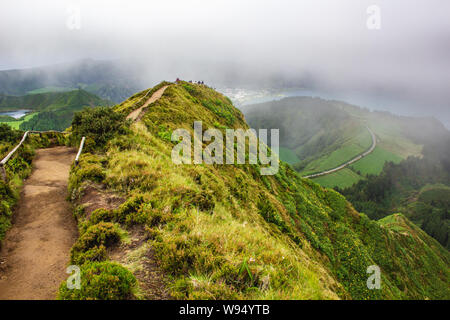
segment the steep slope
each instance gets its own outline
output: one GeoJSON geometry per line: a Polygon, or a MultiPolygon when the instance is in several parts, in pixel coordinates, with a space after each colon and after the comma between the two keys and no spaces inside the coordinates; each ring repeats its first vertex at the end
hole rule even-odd
{"type": "Polygon", "coordinates": [[[446,139],[438,139],[432,144],[425,144],[423,151],[425,155],[421,158],[411,157],[397,164],[387,163],[379,175],[370,175],[364,180],[360,181],[353,186],[339,191],[359,210],[366,213],[371,219],[379,219],[395,212],[402,212],[411,220],[436,239],[444,246],[450,247],[449,239],[450,235],[449,197],[450,175],[450,137],[446,139]]]}
{"type": "MultiPolygon", "coordinates": [[[[137,103],[148,91],[138,93],[114,109],[117,115],[85,110],[72,125],[74,135],[88,134],[86,151],[77,167],[72,170],[69,189],[75,205],[81,236],[72,250],[72,262],[79,261],[84,271],[99,267],[96,261],[113,260],[134,273],[142,290],[150,280],[141,275],[149,259],[156,262],[164,276],[167,289],[173,298],[208,299],[393,299],[448,299],[450,295],[448,284],[450,255],[444,248],[401,216],[395,216],[396,223],[376,222],[359,213],[339,194],[300,177],[286,163],[281,163],[278,173],[272,176],[260,175],[261,165],[177,165],[172,162],[171,153],[175,143],[170,140],[173,131],[182,127],[193,134],[193,121],[202,121],[204,130],[208,128],[248,128],[242,113],[233,107],[229,99],[205,86],[181,82],[169,85],[161,97],[146,108],[141,120],[131,124],[122,119],[141,106],[137,103]],[[380,291],[367,288],[367,268],[373,265],[380,266],[382,283],[380,291]],[[107,116],[122,124],[119,131],[99,131],[96,124],[90,132],[89,123],[104,123],[107,116]],[[84,199],[95,196],[106,200],[113,196],[124,201],[104,201],[104,209],[91,207],[84,199]],[[123,237],[119,249],[124,248],[122,261],[116,259],[117,244],[113,245],[107,240],[124,233],[130,235],[123,237]],[[112,134],[105,144],[95,143],[103,140],[106,134],[112,134]]],[[[85,289],[85,295],[71,295],[62,286],[60,298],[97,298],[94,290],[85,289]]],[[[162,83],[151,90],[155,91],[168,83],[162,83]]],[[[126,278],[126,288],[134,282],[126,278]]],[[[84,283],[87,288],[99,283],[84,283]]],[[[135,289],[135,295],[140,296],[141,289],[135,289]]]]}

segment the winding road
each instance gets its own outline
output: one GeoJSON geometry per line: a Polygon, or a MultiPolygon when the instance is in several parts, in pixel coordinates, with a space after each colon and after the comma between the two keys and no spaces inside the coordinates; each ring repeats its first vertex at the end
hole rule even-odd
{"type": "Polygon", "coordinates": [[[372,130],[368,127],[366,126],[367,129],[371,135],[372,139],[372,144],[370,148],[368,150],[347,162],[335,168],[324,171],[317,173],[311,175],[303,176],[303,178],[315,178],[321,176],[322,176],[336,172],[343,169],[348,166],[363,158],[373,152],[376,147],[377,143],[376,141],[376,137],[372,130]]]}

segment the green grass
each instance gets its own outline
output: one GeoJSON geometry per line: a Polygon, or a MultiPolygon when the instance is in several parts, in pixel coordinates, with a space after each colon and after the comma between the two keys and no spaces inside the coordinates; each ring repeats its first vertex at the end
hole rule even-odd
{"type": "Polygon", "coordinates": [[[291,165],[299,162],[300,160],[296,154],[290,149],[285,147],[280,147],[279,150],[279,156],[281,160],[291,165]]]}
{"type": "Polygon", "coordinates": [[[35,112],[28,114],[22,118],[15,120],[17,121],[13,121],[3,122],[5,123],[11,127],[18,130],[19,129],[21,124],[32,119],[39,113],[35,112]]]}
{"type": "Polygon", "coordinates": [[[354,136],[348,139],[348,141],[341,145],[340,148],[332,152],[331,154],[325,155],[320,158],[309,163],[306,167],[302,172],[302,175],[306,175],[323,171],[337,167],[342,164],[354,158],[368,149],[369,149],[372,143],[371,135],[365,127],[359,127],[354,136]]]}
{"type": "Polygon", "coordinates": [[[325,187],[332,188],[337,187],[342,188],[346,188],[351,186],[364,178],[365,175],[370,174],[377,174],[381,173],[385,162],[390,161],[398,163],[403,159],[398,156],[377,146],[372,153],[348,167],[334,173],[313,179],[317,183],[325,187]]]}
{"type": "Polygon", "coordinates": [[[363,178],[359,175],[353,171],[347,168],[341,170],[334,173],[319,177],[313,179],[313,181],[325,187],[330,188],[338,187],[342,188],[349,187],[363,178]]]}
{"type": "Polygon", "coordinates": [[[65,92],[69,91],[76,90],[76,88],[62,87],[48,86],[50,87],[46,87],[33,90],[27,92],[27,94],[37,94],[55,92],[65,92]]]}
{"type": "Polygon", "coordinates": [[[366,114],[366,118],[370,127],[374,132],[379,140],[377,145],[384,150],[398,156],[399,158],[405,159],[409,156],[420,156],[422,151],[422,146],[419,144],[412,141],[401,129],[404,122],[392,116],[381,115],[374,113],[366,114]]]}
{"type": "Polygon", "coordinates": [[[356,172],[360,172],[360,174],[364,176],[368,174],[376,174],[376,175],[380,174],[382,170],[385,163],[389,161],[396,163],[402,162],[403,158],[393,153],[382,148],[377,146],[372,153],[368,155],[362,159],[352,164],[349,168],[356,172]]]}

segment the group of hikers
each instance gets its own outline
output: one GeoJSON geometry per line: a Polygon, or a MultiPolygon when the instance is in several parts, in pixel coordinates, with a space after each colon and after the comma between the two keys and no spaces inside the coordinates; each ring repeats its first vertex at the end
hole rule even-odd
{"type": "MultiPolygon", "coordinates": [[[[204,85],[204,81],[194,81],[190,80],[187,82],[191,83],[195,83],[197,84],[204,85]]],[[[182,80],[178,78],[176,79],[176,83],[180,82],[182,80]]]]}

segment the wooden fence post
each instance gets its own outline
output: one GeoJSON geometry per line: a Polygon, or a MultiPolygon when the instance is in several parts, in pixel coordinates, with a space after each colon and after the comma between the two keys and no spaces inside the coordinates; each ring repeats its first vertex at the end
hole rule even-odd
{"type": "Polygon", "coordinates": [[[6,182],[7,180],[7,176],[6,171],[4,167],[4,165],[0,165],[1,169],[0,168],[0,173],[3,180],[4,181],[6,182]]]}
{"type": "Polygon", "coordinates": [[[82,139],[80,145],[79,150],[75,159],[75,165],[77,165],[79,161],[79,159],[81,155],[85,142],[85,137],[82,137],[82,139]]]}

